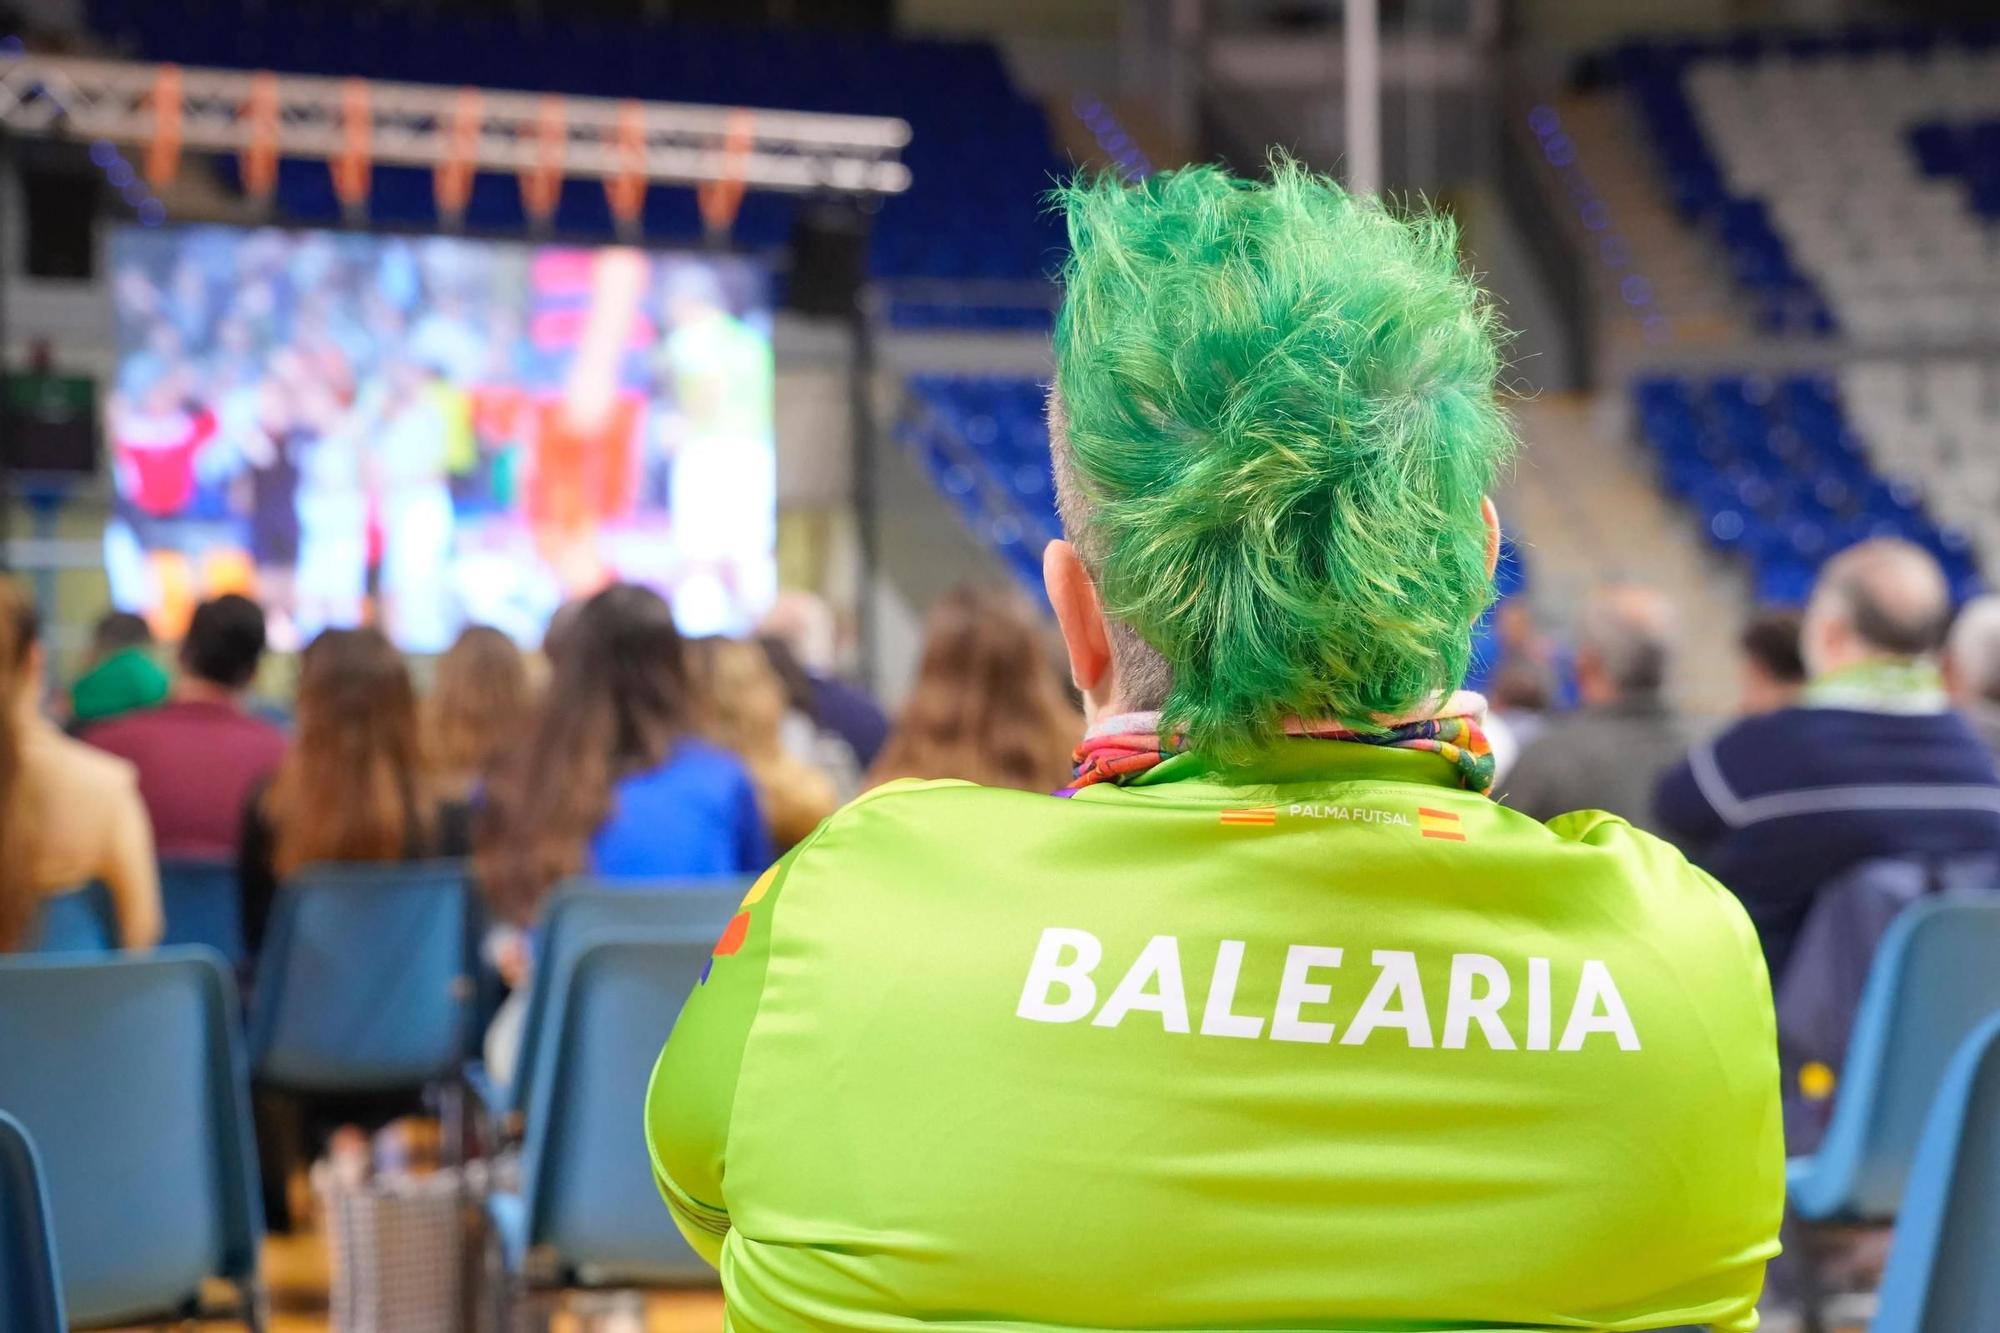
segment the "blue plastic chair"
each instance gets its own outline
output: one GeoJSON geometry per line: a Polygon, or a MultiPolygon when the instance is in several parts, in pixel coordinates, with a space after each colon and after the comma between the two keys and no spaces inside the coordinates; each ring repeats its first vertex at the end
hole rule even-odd
{"type": "Polygon", "coordinates": [[[115,919],[108,892],[103,885],[95,882],[63,894],[45,897],[39,906],[36,923],[32,930],[30,951],[45,954],[109,954],[117,949],[115,919]]]}
{"type": "Polygon", "coordinates": [[[1885,933],[1861,999],[1831,1121],[1819,1150],[1788,1163],[1788,1198],[1793,1212],[1808,1222],[1879,1223],[1895,1219],[1928,1110],[1959,1043],[2000,1006],[2000,897],[1924,899],[1904,911],[1885,933]]]}
{"type": "Polygon", "coordinates": [[[81,959],[20,956],[0,961],[0,1104],[29,1129],[45,1166],[68,1314],[79,1325],[135,1323],[194,1314],[204,1278],[234,1282],[242,1298],[239,1315],[255,1330],[265,1315],[256,1267],[263,1228],[234,983],[219,957],[203,949],[176,949],[136,958],[81,959]]]}
{"type": "Polygon", "coordinates": [[[489,1252],[503,1265],[501,1289],[509,1300],[521,1300],[537,1289],[576,1285],[657,1285],[711,1281],[713,1272],[679,1237],[644,1165],[638,1133],[650,1073],[679,1013],[711,957],[712,942],[653,939],[594,941],[578,952],[550,1018],[548,1068],[529,1113],[520,1193],[491,1195],[486,1208],[496,1243],[489,1252]]]}
{"type": "Polygon", "coordinates": [[[18,1120],[0,1111],[0,1327],[12,1333],[67,1333],[55,1248],[55,1241],[42,1168],[31,1138],[18,1120]]]}
{"type": "Polygon", "coordinates": [[[1871,1333],[1967,1333],[1971,1330],[2000,1329],[2000,1014],[1995,1014],[1960,1045],[1927,1118],[1898,1223],[1871,1333]]]}
{"type": "Polygon", "coordinates": [[[164,945],[203,945],[214,949],[234,966],[241,967],[247,956],[243,931],[240,888],[235,864],[227,859],[203,858],[163,858],[160,863],[160,883],[165,920],[164,945]]]}
{"type": "Polygon", "coordinates": [[[546,908],[539,931],[535,974],[530,988],[513,1078],[505,1088],[490,1087],[478,1072],[471,1075],[481,1099],[490,1108],[512,1116],[524,1116],[532,1104],[553,996],[559,994],[562,978],[585,942],[602,937],[669,936],[712,945],[741,905],[749,880],[708,880],[628,882],[613,888],[597,880],[576,880],[559,889],[546,908]]]}
{"type": "Polygon", "coordinates": [[[474,998],[470,891],[464,867],[455,861],[309,867],[279,889],[258,964],[251,1019],[250,1053],[258,1083],[289,1092],[368,1092],[413,1089],[456,1077],[474,998]]]}

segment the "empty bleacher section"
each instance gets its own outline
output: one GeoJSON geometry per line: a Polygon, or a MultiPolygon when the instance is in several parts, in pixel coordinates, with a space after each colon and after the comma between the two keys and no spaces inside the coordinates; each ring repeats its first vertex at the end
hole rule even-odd
{"type": "Polygon", "coordinates": [[[1856,27],[1836,34],[1741,32],[1718,38],[1628,45],[1611,62],[1633,98],[1681,215],[1713,240],[1767,333],[1840,335],[1855,344],[1948,346],[2000,336],[2000,238],[1993,226],[2000,204],[2000,32],[1856,27]]]}
{"type": "Polygon", "coordinates": [[[1883,395],[1872,391],[1880,374],[1898,374],[1896,368],[1860,364],[1836,378],[1818,374],[1694,376],[1662,373],[1641,379],[1633,389],[1638,430],[1657,458],[1664,487],[1697,512],[1714,547],[1747,559],[1760,601],[1802,603],[1820,561],[1835,550],[1871,536],[1896,535],[1921,543],[1942,560],[1960,597],[1978,590],[1979,574],[1972,543],[1960,528],[1937,521],[1932,509],[1960,509],[1963,501],[1915,449],[1934,447],[1941,438],[1884,416],[1883,395]],[[1869,406],[1848,411],[1848,399],[1869,406]]]}
{"type": "Polygon", "coordinates": [[[1042,597],[1041,558],[1045,543],[1061,534],[1055,510],[1043,386],[1034,379],[924,374],[911,377],[909,399],[897,432],[900,440],[971,529],[1036,599],[1042,597]]]}
{"type": "MultiPolygon", "coordinates": [[[[884,206],[874,228],[870,269],[876,277],[1041,282],[1061,258],[1061,229],[1038,201],[1065,165],[1052,148],[1044,112],[1013,85],[996,49],[988,43],[916,40],[838,31],[767,31],[524,20],[505,15],[261,4],[248,0],[91,0],[89,17],[101,40],[125,53],[149,59],[316,74],[798,110],[902,116],[914,129],[906,154],[914,187],[884,206]]],[[[376,166],[369,208],[376,226],[426,226],[436,222],[431,174],[421,169],[376,166]]],[[[286,160],[280,163],[276,200],[282,217],[295,222],[337,223],[342,214],[325,164],[286,160]]],[[[475,180],[464,224],[472,231],[518,232],[524,224],[518,185],[511,177],[482,172],[475,180]]],[[[754,192],[745,198],[734,238],[752,249],[783,245],[789,235],[797,200],[754,192]]],[[[601,187],[573,179],[564,185],[553,225],[564,236],[607,238],[613,225],[601,187]]],[[[651,240],[682,241],[702,235],[693,191],[653,189],[646,199],[643,227],[651,240]]],[[[912,301],[916,319],[937,322],[936,302],[912,301]]],[[[1046,323],[1043,315],[1003,315],[993,323],[1046,323]]]]}

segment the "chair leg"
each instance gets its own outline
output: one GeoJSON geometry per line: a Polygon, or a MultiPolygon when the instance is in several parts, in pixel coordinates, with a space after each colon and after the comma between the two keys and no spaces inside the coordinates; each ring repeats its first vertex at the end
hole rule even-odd
{"type": "Polygon", "coordinates": [[[471,1141],[471,1099],[461,1078],[450,1076],[426,1085],[424,1098],[427,1108],[434,1110],[439,1120],[441,1164],[447,1167],[462,1167],[468,1160],[471,1141]]]}
{"type": "Polygon", "coordinates": [[[522,1278],[508,1270],[500,1239],[491,1226],[482,1222],[478,1225],[479,1291],[474,1303],[480,1310],[480,1327],[476,1333],[516,1333],[522,1324],[529,1292],[522,1278]]]}
{"type": "Polygon", "coordinates": [[[1817,1228],[1787,1210],[1782,1233],[1786,1251],[1793,1261],[1787,1266],[1794,1283],[1801,1314],[1800,1333],[1828,1333],[1826,1322],[1827,1295],[1822,1270],[1823,1249],[1817,1228]]]}
{"type": "Polygon", "coordinates": [[[260,1279],[251,1279],[239,1285],[242,1321],[248,1333],[267,1333],[270,1322],[270,1294],[260,1279]]]}

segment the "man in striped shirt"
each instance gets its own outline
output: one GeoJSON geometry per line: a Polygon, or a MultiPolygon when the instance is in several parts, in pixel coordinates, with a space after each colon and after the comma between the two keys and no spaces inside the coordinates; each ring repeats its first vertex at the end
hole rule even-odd
{"type": "Polygon", "coordinates": [[[2000,853],[2000,785],[1990,753],[1947,701],[1935,661],[1953,609],[1946,581],[1935,560],[1920,547],[1897,539],[1874,539],[1849,548],[1827,563],[1808,605],[1801,642],[1811,677],[1798,705],[1740,721],[1665,773],[1655,796],[1660,827],[1742,900],[1758,929],[1774,981],[1781,979],[1794,940],[1821,885],[1863,860],[1891,857],[1937,859],[2000,853]]]}

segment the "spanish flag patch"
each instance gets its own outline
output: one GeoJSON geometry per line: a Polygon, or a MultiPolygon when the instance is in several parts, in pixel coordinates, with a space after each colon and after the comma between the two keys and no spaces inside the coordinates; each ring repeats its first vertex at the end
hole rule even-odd
{"type": "Polygon", "coordinates": [[[1462,830],[1460,817],[1456,813],[1429,807],[1417,807],[1417,826],[1422,837],[1427,838],[1462,842],[1466,840],[1466,835],[1462,830]]]}

